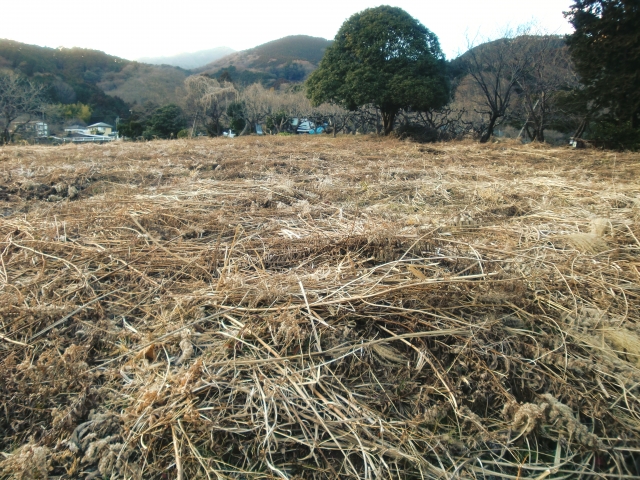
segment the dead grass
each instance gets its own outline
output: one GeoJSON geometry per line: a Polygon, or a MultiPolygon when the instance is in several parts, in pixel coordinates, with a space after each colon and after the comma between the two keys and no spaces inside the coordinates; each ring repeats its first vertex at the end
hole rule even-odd
{"type": "Polygon", "coordinates": [[[640,155],[502,143],[484,146],[471,143],[422,145],[365,137],[321,137],[246,138],[59,147],[3,147],[0,151],[0,307],[1,475],[8,478],[529,478],[636,478],[640,473],[640,340],[640,229],[640,155]]]}

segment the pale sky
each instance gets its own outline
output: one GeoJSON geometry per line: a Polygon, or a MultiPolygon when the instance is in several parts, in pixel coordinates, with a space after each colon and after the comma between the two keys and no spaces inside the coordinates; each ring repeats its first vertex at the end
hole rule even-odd
{"type": "Polygon", "coordinates": [[[435,33],[447,58],[452,58],[466,50],[466,38],[477,36],[494,37],[502,29],[533,22],[545,33],[565,34],[572,30],[562,14],[572,4],[571,0],[430,0],[376,2],[369,0],[323,0],[319,1],[293,0],[247,0],[234,2],[230,0],[107,0],[103,2],[90,2],[75,0],[0,0],[0,37],[47,47],[79,47],[95,49],[127,59],[135,59],[146,56],[165,56],[223,46],[241,50],[289,35],[302,34],[333,39],[342,23],[354,13],[383,4],[401,7],[435,33]]]}

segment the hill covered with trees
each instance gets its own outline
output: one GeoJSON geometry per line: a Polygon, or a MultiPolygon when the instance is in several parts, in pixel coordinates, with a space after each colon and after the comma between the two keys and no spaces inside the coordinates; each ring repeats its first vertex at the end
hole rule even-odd
{"type": "Polygon", "coordinates": [[[218,77],[225,75],[225,79],[229,79],[242,84],[249,84],[258,81],[264,83],[273,83],[280,79],[292,82],[299,82],[304,80],[318,65],[327,47],[331,45],[332,41],[321,38],[302,35],[297,35],[286,37],[266,43],[250,49],[234,53],[194,71],[198,73],[205,73],[218,77]]]}
{"type": "Polygon", "coordinates": [[[74,105],[76,110],[91,111],[81,119],[88,122],[103,121],[113,123],[116,118],[128,115],[133,104],[154,101],[160,103],[176,101],[176,89],[179,89],[188,75],[188,71],[168,66],[153,66],[127,60],[95,50],[76,48],[51,48],[25,44],[7,39],[0,39],[0,71],[11,72],[25,77],[45,88],[45,97],[51,105],[58,106],[57,111],[74,111],[65,106],[74,105]]]}

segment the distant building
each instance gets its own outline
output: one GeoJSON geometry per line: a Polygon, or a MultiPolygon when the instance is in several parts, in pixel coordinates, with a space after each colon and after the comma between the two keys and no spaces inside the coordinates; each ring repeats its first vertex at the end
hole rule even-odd
{"type": "Polygon", "coordinates": [[[76,143],[85,142],[97,142],[99,143],[115,141],[118,137],[117,132],[113,132],[113,126],[100,122],[86,127],[77,124],[65,127],[65,136],[63,141],[76,143]]]}
{"type": "Polygon", "coordinates": [[[24,123],[20,123],[14,122],[11,130],[15,133],[17,132],[29,137],[33,136],[38,137],[47,137],[49,134],[48,124],[44,122],[40,121],[31,121],[24,123]]]}
{"type": "Polygon", "coordinates": [[[65,127],[64,131],[68,134],[79,133],[88,133],[88,128],[83,126],[75,124],[77,125],[72,125],[68,127],[65,127]]]}
{"type": "Polygon", "coordinates": [[[48,124],[44,122],[29,122],[28,126],[27,124],[27,129],[34,131],[36,136],[39,137],[47,137],[49,133],[48,128],[48,124]]]}
{"type": "Polygon", "coordinates": [[[91,125],[85,128],[90,134],[95,135],[110,135],[113,130],[113,126],[102,122],[91,125]]]}

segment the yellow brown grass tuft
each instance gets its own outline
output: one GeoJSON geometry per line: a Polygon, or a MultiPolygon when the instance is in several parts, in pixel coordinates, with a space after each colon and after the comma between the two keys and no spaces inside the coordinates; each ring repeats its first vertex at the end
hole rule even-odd
{"type": "Polygon", "coordinates": [[[640,445],[640,328],[639,155],[502,143],[482,146],[471,142],[443,144],[434,149],[390,139],[316,136],[186,140],[56,147],[7,146],[0,150],[0,452],[0,475],[7,478],[487,478],[638,478],[640,445]]]}

